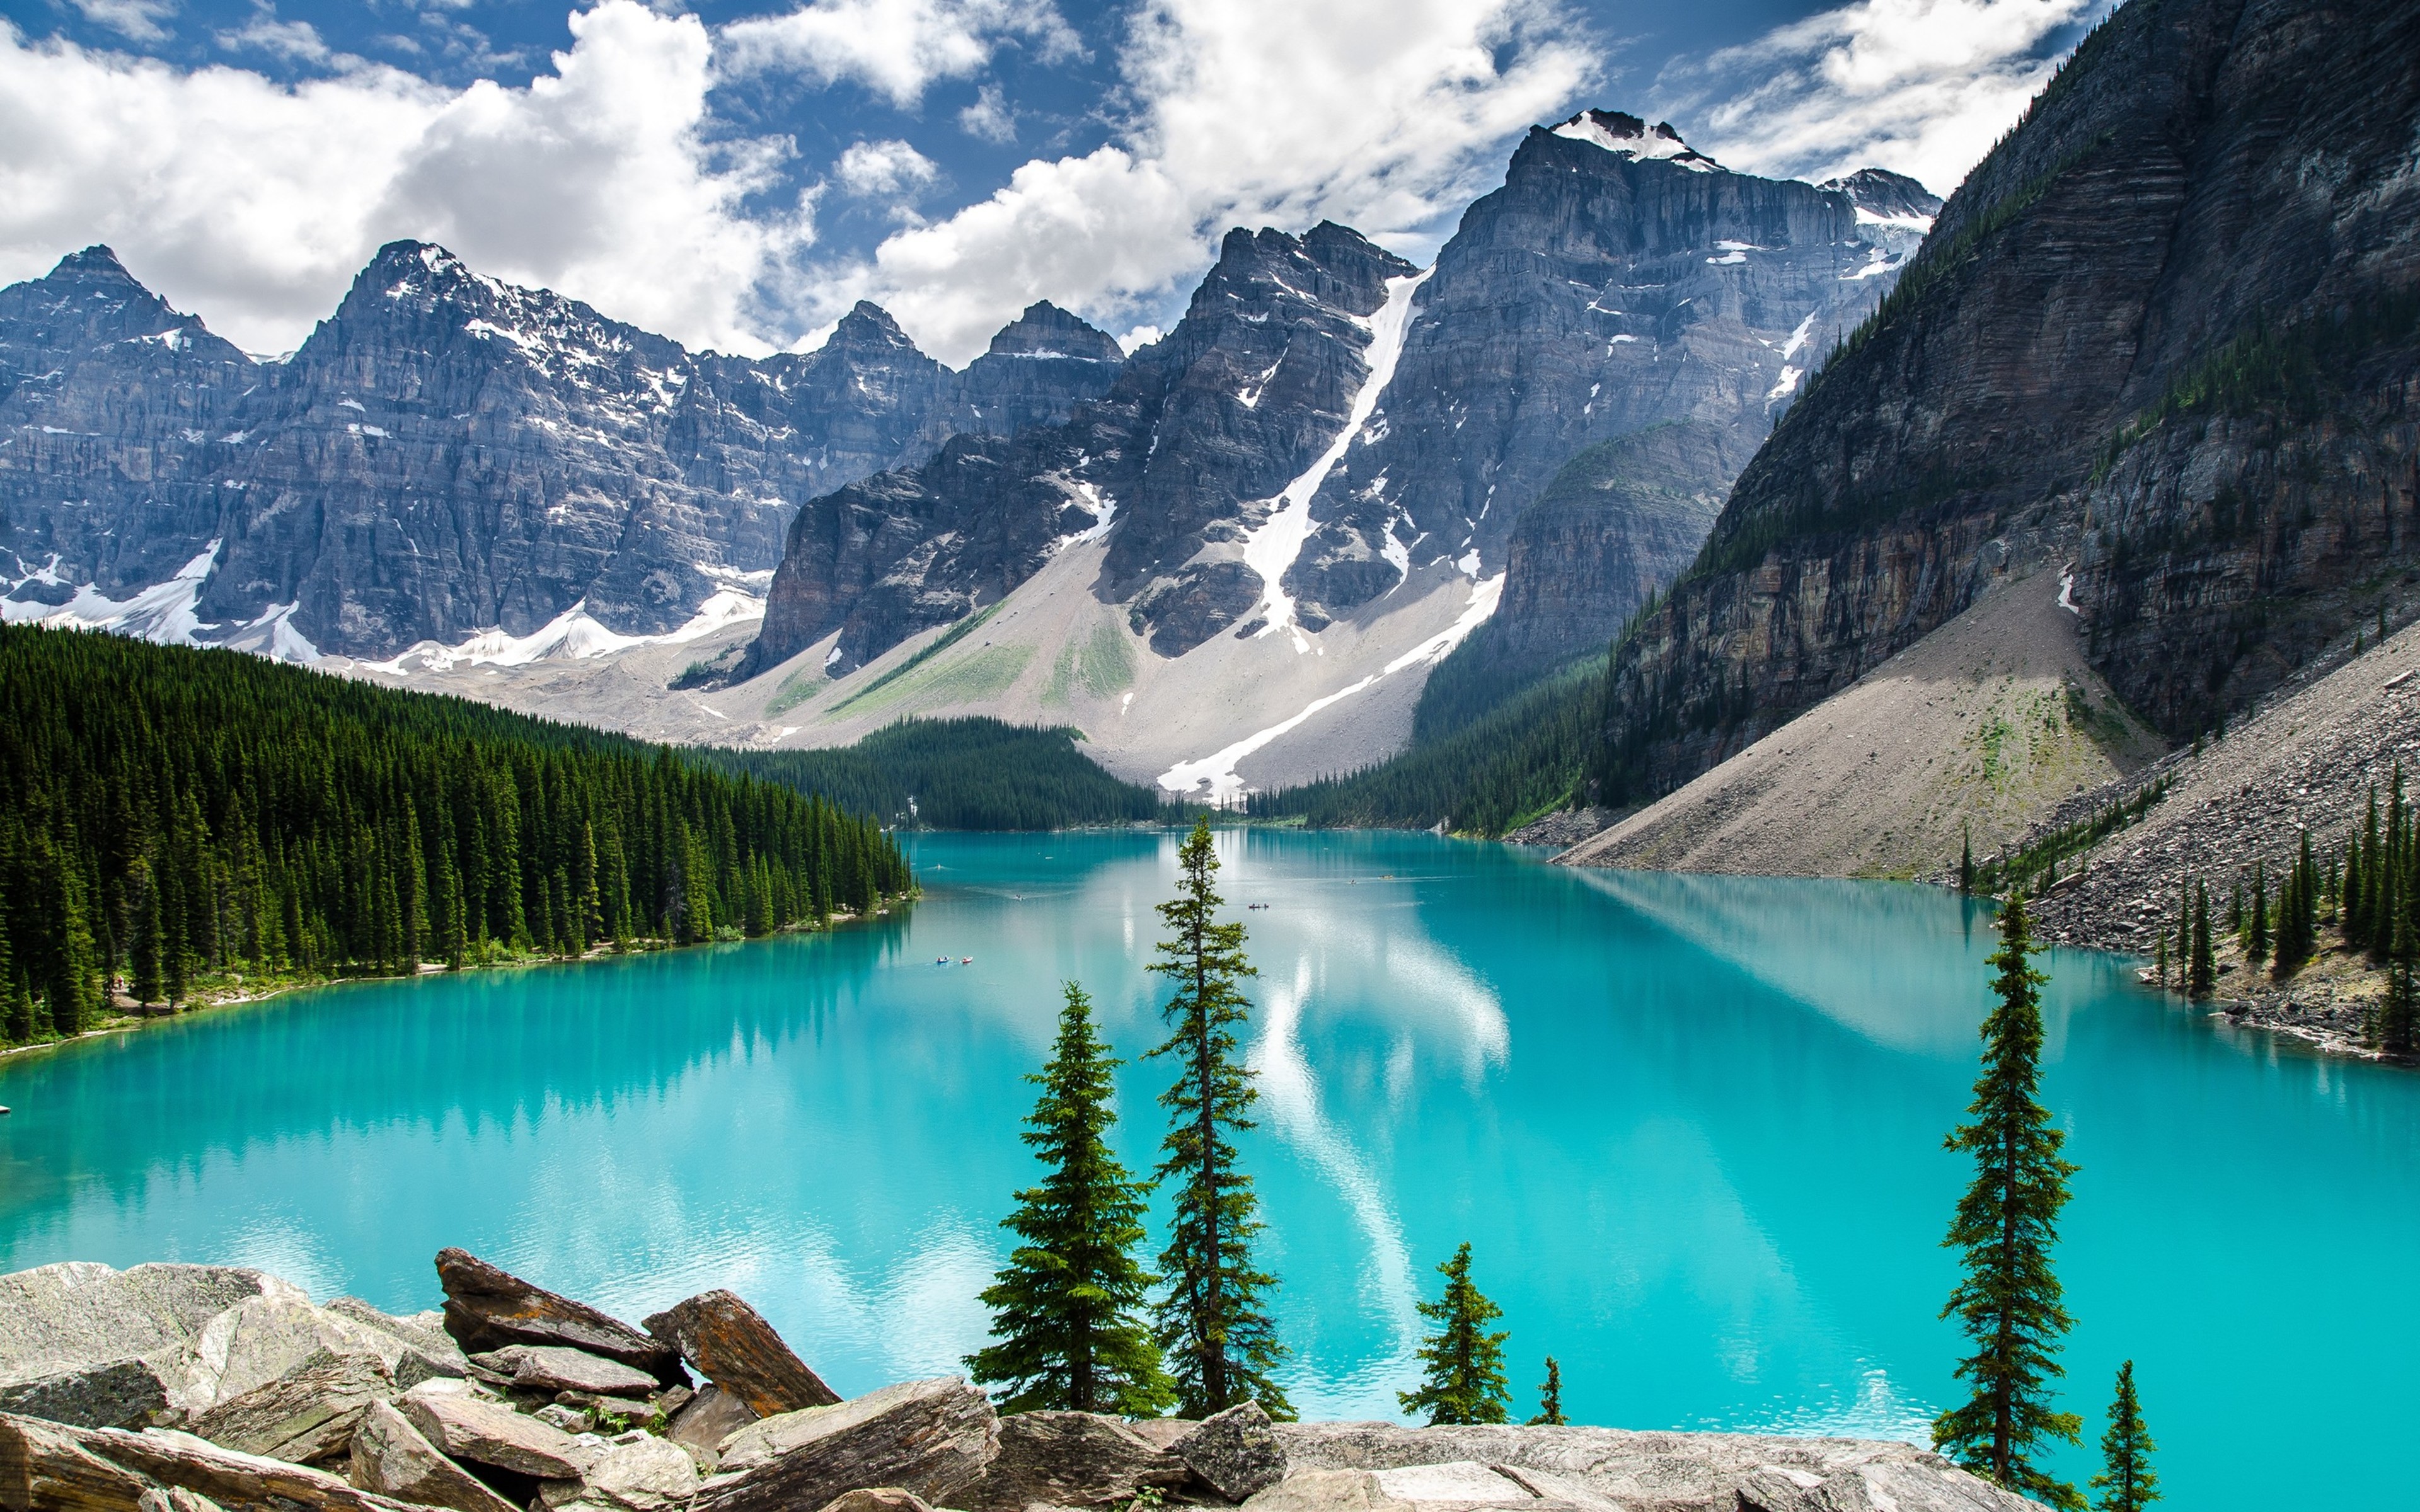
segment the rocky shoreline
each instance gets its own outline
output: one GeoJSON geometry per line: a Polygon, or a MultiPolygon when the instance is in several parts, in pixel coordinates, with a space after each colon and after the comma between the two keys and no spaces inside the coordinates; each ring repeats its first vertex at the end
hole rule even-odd
{"type": "Polygon", "coordinates": [[[14,1512],[1143,1512],[1162,1504],[1293,1512],[2021,1512],[2036,1506],[1902,1443],[1838,1439],[1509,1426],[1411,1428],[1386,1423],[1274,1424],[1252,1403],[1195,1422],[1048,1411],[999,1415],[982,1391],[958,1377],[901,1382],[844,1401],[742,1298],[721,1289],[689,1298],[636,1327],[451,1248],[435,1257],[442,1307],[397,1318],[349,1297],[318,1305],[300,1288],[256,1270],[196,1265],[60,1263],[0,1277],[0,1509],[14,1512]]]}

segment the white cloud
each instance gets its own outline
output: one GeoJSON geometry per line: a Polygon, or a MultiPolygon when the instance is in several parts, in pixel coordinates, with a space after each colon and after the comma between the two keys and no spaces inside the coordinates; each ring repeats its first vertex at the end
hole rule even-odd
{"type": "Polygon", "coordinates": [[[960,111],[957,117],[962,129],[970,134],[985,141],[1003,144],[1015,140],[1016,135],[1015,112],[1006,102],[1003,91],[997,84],[985,84],[979,89],[977,100],[960,111]]]}
{"type": "Polygon", "coordinates": [[[1667,69],[1655,90],[1668,115],[1693,117],[1692,142],[1736,169],[1817,179],[1870,164],[1908,173],[1946,196],[2021,115],[2055,66],[2050,49],[2067,32],[2106,9],[2109,0],[1857,0],[1768,33],[1757,41],[1667,69]]]}
{"type": "Polygon", "coordinates": [[[903,188],[930,182],[936,177],[937,165],[903,140],[855,143],[842,154],[834,169],[839,178],[852,193],[862,195],[884,195],[895,193],[903,188]]]}
{"type": "Polygon", "coordinates": [[[876,297],[937,356],[961,362],[1032,299],[1050,298],[1097,320],[1152,316],[1179,283],[1197,275],[1219,234],[1235,223],[1299,227],[1326,217],[1412,248],[1498,173],[1503,140],[1564,107],[1599,67],[1595,54],[1523,0],[1145,0],[1121,64],[1139,114],[1125,138],[1083,156],[1026,162],[994,195],[941,222],[899,232],[880,246],[871,266],[837,270],[829,298],[876,297]]]}
{"type": "Polygon", "coordinates": [[[707,147],[700,138],[712,44],[695,18],[661,16],[629,0],[607,0],[570,20],[574,45],[522,90],[483,82],[455,92],[394,69],[366,67],[289,86],[232,67],[195,69],[53,41],[31,45],[4,21],[0,27],[0,283],[40,274],[65,251],[105,240],[154,288],[251,350],[290,348],[333,307],[378,244],[405,236],[442,241],[483,271],[584,298],[611,315],[694,344],[762,351],[752,305],[759,286],[812,239],[805,207],[771,215],[747,213],[740,200],[766,185],[780,146],[758,141],[707,147]]]}
{"type": "Polygon", "coordinates": [[[216,33],[218,45],[230,50],[258,49],[300,63],[326,63],[334,54],[315,26],[306,21],[280,21],[271,7],[260,6],[242,28],[216,33]]]}
{"type": "Polygon", "coordinates": [[[73,0],[77,9],[88,22],[116,31],[136,41],[156,41],[167,37],[167,30],[161,23],[178,9],[175,0],[73,0]]]}
{"type": "Polygon", "coordinates": [[[817,0],[786,14],[732,23],[718,33],[725,69],[738,75],[770,71],[797,71],[826,85],[851,79],[904,108],[916,104],[932,81],[970,77],[985,69],[997,46],[1015,39],[1032,43],[1047,61],[1076,55],[1081,52],[1079,40],[1050,0],[817,0]]]}

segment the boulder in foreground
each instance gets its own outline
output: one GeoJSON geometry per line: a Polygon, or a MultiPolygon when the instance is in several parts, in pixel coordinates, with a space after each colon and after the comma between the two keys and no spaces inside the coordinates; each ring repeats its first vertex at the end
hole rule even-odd
{"type": "Polygon", "coordinates": [[[456,1247],[439,1251],[435,1263],[445,1296],[443,1312],[446,1330],[467,1353],[475,1354],[519,1345],[561,1346],[614,1361],[644,1372],[666,1386],[687,1383],[676,1350],[591,1306],[537,1287],[456,1247]]]}
{"type": "Polygon", "coordinates": [[[997,1455],[954,1504],[973,1512],[1020,1512],[1033,1504],[1075,1508],[1124,1504],[1147,1487],[1168,1491],[1184,1483],[1190,1474],[1184,1460],[1156,1447],[1117,1418],[1089,1412],[1039,1411],[1015,1414],[1000,1420],[997,1455]]]}
{"type": "Polygon", "coordinates": [[[1248,1401],[1206,1418],[1169,1444],[1170,1451],[1219,1497],[1239,1503],[1283,1479],[1288,1470],[1288,1458],[1267,1414],[1257,1402],[1248,1401]]]}
{"type": "Polygon", "coordinates": [[[350,1441],[349,1479],[356,1487],[412,1504],[455,1512],[518,1512],[512,1504],[442,1453],[392,1405],[379,1401],[365,1410],[350,1441]]]}
{"type": "Polygon", "coordinates": [[[586,1443],[505,1404],[473,1396],[467,1392],[440,1390],[425,1385],[404,1395],[396,1406],[427,1440],[448,1457],[540,1479],[577,1479],[595,1456],[586,1443]]]}
{"type": "Polygon", "coordinates": [[[694,1296],[645,1319],[646,1330],[674,1348],[705,1378],[746,1404],[759,1418],[839,1403],[842,1399],[787,1345],[757,1311],[732,1291],[718,1289],[694,1296]]]}
{"type": "Polygon", "coordinates": [[[332,1354],[321,1350],[285,1375],[212,1407],[194,1421],[192,1431],[222,1447],[303,1464],[317,1464],[344,1456],[365,1409],[395,1396],[396,1382],[378,1356],[360,1353],[332,1354]]]}
{"type": "Polygon", "coordinates": [[[978,1479],[996,1453],[999,1424],[986,1396],[966,1381],[954,1377],[897,1384],[831,1406],[783,1414],[744,1427],[722,1442],[720,1474],[705,1483],[692,1504],[695,1512],[793,1512],[801,1507],[820,1508],[846,1491],[872,1487],[898,1488],[940,1507],[978,1479]]]}

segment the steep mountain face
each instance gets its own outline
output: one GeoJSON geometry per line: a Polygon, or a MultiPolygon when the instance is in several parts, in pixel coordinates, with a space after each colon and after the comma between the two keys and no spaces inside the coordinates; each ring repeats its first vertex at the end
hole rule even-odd
{"type": "Polygon", "coordinates": [[[382,249],[339,308],[288,361],[256,363],[148,295],[101,248],[72,256],[48,277],[0,292],[0,516],[18,565],[4,609],[12,620],[51,616],[295,654],[388,657],[427,641],[445,648],[489,632],[521,639],[549,626],[596,648],[752,614],[799,501],[930,454],[938,432],[1056,419],[1114,378],[1115,344],[1061,311],[1037,305],[964,375],[925,358],[880,308],[861,303],[820,349],[755,361],[686,350],[570,300],[479,276],[440,248],[404,241],[382,249]]]}
{"type": "Polygon", "coordinates": [[[2416,542],[2413,395],[2420,365],[2420,185],[2410,148],[2420,121],[2420,10],[2397,0],[2133,0],[2098,30],[1943,210],[1937,227],[1875,319],[1824,369],[1742,476],[1688,581],[1625,644],[1614,662],[1600,783],[1612,799],[1663,792],[1849,682],[1962,610],[1996,578],[2038,563],[2063,569],[2092,663],[2137,713],[2180,738],[2259,693],[2348,621],[2372,611],[2381,572],[2407,561],[2416,542]]]}
{"type": "MultiPolygon", "coordinates": [[[[1822,352],[1873,308],[1938,207],[1915,182],[1873,171],[1826,188],[1731,173],[1685,147],[1671,127],[1592,110],[1553,128],[1534,128],[1512,158],[1503,188],[1472,204],[1422,288],[1395,376],[1358,443],[1327,479],[1312,507],[1319,526],[1284,579],[1304,623],[1316,625],[1394,587],[1390,557],[1468,559],[1480,574],[1503,567],[1520,518],[1558,469],[1585,447],[1654,425],[1687,421],[1721,433],[1721,446],[1696,455],[1733,470],[1688,481],[1691,487],[1726,488],[1822,352]]],[[[1634,580],[1617,596],[1584,606],[1582,622],[1619,622],[1637,604],[1634,580]]],[[[1507,614],[1544,606],[1555,594],[1530,594],[1508,579],[1507,614]]],[[[1581,643],[1581,621],[1563,629],[1526,627],[1520,638],[1581,643]]],[[[1661,566],[1666,579],[1684,564],[1692,541],[1661,566]]]]}
{"type": "Polygon", "coordinates": [[[1529,133],[1501,190],[1478,202],[1426,275],[1333,224],[1302,237],[1234,231],[1171,337],[1130,359],[1109,395],[1052,434],[949,448],[925,468],[857,485],[801,511],[744,675],[753,675],[838,630],[831,669],[845,674],[903,638],[1011,591],[1045,561],[1051,542],[1110,525],[1095,594],[1120,606],[1160,656],[1182,656],[1221,633],[1316,635],[1342,616],[1369,616],[1418,569],[1443,565],[1475,579],[1509,570],[1504,645],[1536,663],[1593,644],[1689,560],[1718,497],[1793,394],[1815,352],[1871,310],[1939,204],[1912,180],[1872,170],[1824,188],[1732,174],[1688,147],[1669,127],[1596,110],[1529,133]],[[1593,444],[1676,422],[1689,425],[1625,463],[1641,486],[1603,490],[1558,517],[1563,536],[1543,551],[1515,547],[1517,522],[1563,463],[1593,444]]]}
{"type": "Polygon", "coordinates": [[[119,598],[175,577],[212,537],[219,512],[210,475],[231,454],[227,420],[258,378],[256,363],[191,317],[178,314],[130,276],[106,248],[91,248],[65,258],[49,277],[0,289],[0,546],[14,556],[12,618],[65,605],[87,583],[119,598]]]}
{"type": "Polygon", "coordinates": [[[1264,580],[1246,558],[1286,508],[1285,489],[1315,466],[1350,422],[1356,397],[1370,386],[1375,315],[1409,291],[1415,270],[1349,230],[1323,224],[1297,239],[1273,230],[1233,232],[1174,331],[1128,359],[1107,395],[1064,424],[1007,439],[961,435],[923,467],[874,477],[811,502],[799,513],[768,597],[766,621],[740,675],[752,676],[838,630],[831,670],[845,673],[919,630],[957,618],[1017,587],[1064,543],[1109,536],[1096,593],[1130,609],[1130,624],[1163,656],[1179,656],[1247,617],[1262,600],[1264,580]]]}

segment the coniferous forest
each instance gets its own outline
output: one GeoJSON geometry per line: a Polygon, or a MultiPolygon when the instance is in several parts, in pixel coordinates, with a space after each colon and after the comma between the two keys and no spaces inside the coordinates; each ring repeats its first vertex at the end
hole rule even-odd
{"type": "Polygon", "coordinates": [[[716,748],[696,751],[697,758],[728,770],[748,773],[906,827],[971,830],[1047,829],[1171,820],[1178,813],[1150,788],[1117,779],[1078,748],[1079,733],[1068,728],[1035,728],[981,717],[945,719],[905,719],[870,733],[849,748],[759,750],[716,748]]]}
{"type": "Polygon", "coordinates": [[[179,1004],[203,982],[409,974],[429,962],[456,964],[758,934],[865,911],[913,887],[906,859],[876,823],[778,784],[701,766],[664,748],[454,699],[383,689],[236,653],[157,646],[111,636],[0,625],[0,788],[13,795],[0,827],[0,1031],[11,1042],[80,1032],[118,1003],[179,1004]]]}

